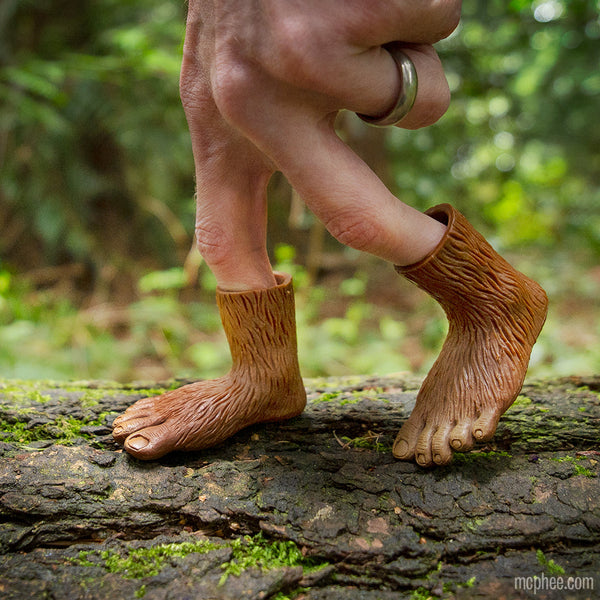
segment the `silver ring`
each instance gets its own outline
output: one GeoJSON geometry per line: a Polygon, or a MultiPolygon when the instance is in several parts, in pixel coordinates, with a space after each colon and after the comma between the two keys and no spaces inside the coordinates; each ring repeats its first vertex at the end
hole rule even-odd
{"type": "Polygon", "coordinates": [[[384,127],[398,124],[410,111],[414,104],[417,95],[418,83],[417,72],[411,59],[395,44],[384,45],[384,47],[390,54],[394,60],[398,69],[401,80],[401,89],[395,105],[392,109],[383,115],[377,116],[372,116],[356,113],[362,120],[371,125],[379,127],[384,127]]]}

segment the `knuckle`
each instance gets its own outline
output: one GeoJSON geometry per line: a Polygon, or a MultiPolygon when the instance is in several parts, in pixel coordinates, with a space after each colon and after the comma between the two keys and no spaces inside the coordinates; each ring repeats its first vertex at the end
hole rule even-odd
{"type": "Polygon", "coordinates": [[[302,85],[313,86],[321,71],[317,66],[327,64],[327,59],[322,53],[327,49],[324,45],[319,43],[319,34],[318,27],[302,18],[295,17],[286,19],[281,19],[274,31],[273,35],[275,51],[273,55],[276,57],[273,64],[274,75],[284,81],[302,85]]]}
{"type": "Polygon", "coordinates": [[[195,229],[196,245],[201,255],[209,266],[217,265],[223,263],[229,255],[232,247],[231,241],[225,231],[221,226],[199,219],[196,223],[195,229]]]}
{"type": "Polygon", "coordinates": [[[215,104],[220,114],[230,123],[242,129],[246,128],[256,117],[252,112],[251,106],[262,105],[261,99],[265,92],[261,87],[260,78],[256,78],[256,73],[253,68],[248,62],[236,59],[222,61],[214,68],[211,81],[212,95],[215,104]]]}
{"type": "Polygon", "coordinates": [[[358,209],[352,212],[338,213],[326,222],[326,226],[329,232],[341,243],[354,249],[363,251],[371,247],[378,234],[377,229],[374,224],[367,216],[364,211],[358,209]]]}

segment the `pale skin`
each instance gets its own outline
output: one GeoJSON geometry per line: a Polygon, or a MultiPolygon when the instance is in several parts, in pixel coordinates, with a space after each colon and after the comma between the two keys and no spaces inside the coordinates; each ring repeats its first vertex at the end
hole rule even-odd
{"type": "MultiPolygon", "coordinates": [[[[196,233],[199,250],[215,276],[220,290],[237,291],[268,289],[276,283],[266,249],[267,185],[273,173],[281,170],[311,210],[340,242],[400,266],[411,265],[429,254],[443,238],[446,225],[410,207],[392,194],[366,165],[337,136],[333,126],[336,115],[343,109],[367,115],[384,115],[394,104],[402,84],[396,65],[382,44],[399,41],[417,69],[419,85],[415,106],[399,126],[411,130],[434,124],[445,112],[451,99],[442,66],[432,45],[449,35],[459,23],[461,2],[457,0],[348,0],[342,3],[332,0],[190,0],[180,84],[181,96],[192,139],[197,185],[196,233]]],[[[142,459],[156,458],[172,450],[206,448],[204,417],[217,398],[222,409],[229,381],[203,382],[133,404],[115,423],[114,436],[128,452],[142,459]]],[[[453,449],[470,450],[475,440],[489,439],[496,427],[497,417],[482,420],[468,399],[442,415],[424,398],[417,418],[408,421],[395,444],[398,458],[415,459],[422,465],[449,463],[453,449]]],[[[245,425],[239,421],[239,404],[231,403],[231,408],[222,410],[219,418],[236,425],[224,428],[231,434],[245,425]]],[[[243,392],[267,412],[273,410],[273,398],[260,398],[250,389],[243,392]]],[[[467,363],[458,370],[469,370],[467,363]]]]}

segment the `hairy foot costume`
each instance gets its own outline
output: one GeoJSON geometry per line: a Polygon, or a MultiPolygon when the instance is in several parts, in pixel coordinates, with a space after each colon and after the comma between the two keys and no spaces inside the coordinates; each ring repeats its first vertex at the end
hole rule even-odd
{"type": "MultiPolygon", "coordinates": [[[[441,352],[419,391],[415,408],[397,436],[393,450],[394,457],[404,460],[415,460],[421,466],[442,465],[451,461],[453,451],[467,451],[478,441],[487,441],[493,436],[499,419],[516,398],[522,386],[532,348],[545,320],[548,300],[541,287],[503,260],[460,213],[446,203],[426,212],[447,226],[444,237],[432,253],[414,265],[395,269],[437,300],[445,311],[449,322],[449,332],[441,352]]],[[[243,428],[256,423],[286,419],[301,414],[307,401],[298,366],[293,294],[291,277],[276,273],[278,285],[270,289],[245,292],[217,292],[217,300],[233,359],[232,371],[220,379],[195,383],[154,398],[141,399],[115,420],[113,435],[133,455],[142,459],[156,459],[173,450],[197,450],[218,444],[243,428]]]]}
{"type": "Polygon", "coordinates": [[[275,272],[278,285],[270,289],[245,292],[217,291],[217,301],[232,357],[232,368],[226,376],[215,380],[194,383],[153,398],[139,400],[114,421],[113,437],[131,454],[142,459],[156,459],[174,450],[197,450],[216,445],[247,426],[261,422],[283,420],[299,415],[306,406],[306,394],[298,368],[294,300],[291,276],[275,272]]]}
{"type": "Polygon", "coordinates": [[[522,386],[533,346],[545,321],[547,306],[546,294],[539,285],[509,265],[468,222],[464,216],[446,203],[428,210],[427,214],[447,225],[445,236],[434,251],[416,264],[395,269],[429,294],[443,307],[449,322],[449,331],[441,352],[419,391],[415,408],[397,436],[393,449],[394,457],[405,460],[415,459],[419,465],[446,464],[451,460],[453,450],[468,451],[476,441],[487,441],[493,436],[499,419],[516,398],[522,386]]]}

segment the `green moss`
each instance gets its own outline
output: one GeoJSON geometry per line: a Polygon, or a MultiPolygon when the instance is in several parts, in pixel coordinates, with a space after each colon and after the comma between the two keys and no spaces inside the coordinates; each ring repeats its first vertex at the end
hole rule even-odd
{"type": "Polygon", "coordinates": [[[486,460],[498,460],[508,458],[512,458],[511,454],[505,451],[490,451],[486,452],[480,451],[471,451],[473,452],[463,453],[458,452],[454,454],[454,459],[458,462],[464,462],[464,463],[481,461],[486,460]]]}
{"type": "Polygon", "coordinates": [[[380,442],[381,434],[374,433],[369,431],[366,435],[354,438],[350,438],[346,436],[341,437],[340,440],[346,448],[350,447],[354,448],[375,450],[377,452],[391,452],[392,447],[380,442]]]}
{"type": "Polygon", "coordinates": [[[19,421],[11,422],[4,419],[0,419],[0,430],[4,434],[2,438],[4,442],[26,445],[36,441],[51,440],[56,444],[65,445],[70,445],[78,438],[90,439],[91,435],[81,432],[82,427],[87,426],[98,426],[103,424],[104,419],[108,413],[100,413],[96,419],[87,419],[79,420],[74,418],[61,415],[51,422],[30,427],[25,422],[19,421]]]}
{"type": "Polygon", "coordinates": [[[188,542],[163,544],[147,548],[128,549],[124,554],[111,549],[100,552],[94,551],[88,552],[82,551],[77,558],[72,559],[73,563],[79,566],[100,566],[110,573],[116,573],[125,578],[136,579],[156,575],[160,572],[170,558],[177,557],[184,557],[194,552],[205,553],[221,547],[206,540],[201,540],[196,542],[188,542]],[[100,562],[91,561],[90,557],[94,558],[100,562]]]}
{"type": "Polygon", "coordinates": [[[46,394],[43,394],[37,386],[32,388],[31,382],[24,382],[21,384],[18,382],[0,382],[0,395],[5,397],[10,401],[11,405],[33,402],[44,404],[48,402],[52,399],[50,395],[46,394]]]}
{"type": "Polygon", "coordinates": [[[483,518],[475,518],[467,520],[463,523],[462,527],[467,531],[471,533],[476,533],[482,524],[483,524],[484,520],[483,518]]]}
{"type": "Polygon", "coordinates": [[[513,406],[528,406],[532,404],[532,399],[528,397],[523,395],[519,395],[515,400],[513,403],[513,406]]]}
{"type": "Polygon", "coordinates": [[[305,557],[294,541],[267,541],[261,533],[253,537],[247,536],[231,541],[232,556],[231,560],[221,565],[224,572],[218,585],[223,585],[230,575],[239,575],[248,568],[259,568],[265,570],[281,567],[288,567],[301,566],[306,571],[313,571],[325,567],[329,563],[320,563],[313,559],[305,557]]]}
{"type": "Polygon", "coordinates": [[[574,465],[575,475],[580,475],[591,478],[596,477],[596,475],[594,472],[587,468],[577,464],[574,465]]]}
{"type": "Polygon", "coordinates": [[[443,584],[443,591],[447,593],[455,591],[458,588],[472,588],[475,584],[477,578],[474,576],[465,582],[460,583],[456,583],[450,582],[443,584]]]}
{"type": "MultiPolygon", "coordinates": [[[[293,541],[267,541],[260,532],[257,536],[245,536],[224,544],[216,544],[208,540],[165,544],[144,548],[134,548],[117,551],[112,549],[101,551],[83,551],[75,558],[70,559],[73,564],[86,567],[99,567],[110,573],[120,574],[123,578],[136,579],[157,575],[172,557],[184,557],[194,552],[203,554],[217,549],[230,547],[232,551],[231,559],[220,566],[223,572],[219,585],[223,585],[230,575],[239,575],[248,568],[270,569],[279,567],[302,566],[306,572],[322,568],[328,564],[305,557],[293,541]]],[[[147,592],[143,585],[138,591],[141,597],[147,592]]]]}
{"type": "Polygon", "coordinates": [[[341,392],[325,392],[327,393],[323,393],[317,398],[312,401],[314,403],[318,403],[331,401],[337,399],[341,394],[341,392]]]}
{"type": "Polygon", "coordinates": [[[552,559],[548,560],[547,558],[541,549],[536,550],[536,556],[539,564],[543,567],[546,572],[551,575],[564,575],[565,571],[563,567],[559,565],[552,559]]]}
{"type": "Polygon", "coordinates": [[[386,391],[381,387],[370,388],[347,391],[334,391],[321,393],[319,397],[312,400],[313,403],[317,403],[333,401],[339,401],[340,406],[351,404],[356,404],[365,399],[375,399],[390,402],[387,398],[383,399],[379,397],[386,391]]]}
{"type": "Polygon", "coordinates": [[[438,598],[438,596],[433,595],[429,590],[423,587],[420,587],[412,591],[410,598],[410,600],[433,600],[434,598],[438,598]]]}
{"type": "Polygon", "coordinates": [[[303,594],[310,589],[305,587],[301,587],[296,589],[292,592],[285,594],[283,592],[279,592],[278,594],[273,597],[273,600],[292,600],[296,599],[299,595],[303,594]]]}
{"type": "Polygon", "coordinates": [[[79,400],[83,406],[93,406],[103,399],[111,395],[138,395],[143,397],[160,395],[166,391],[180,387],[181,383],[176,380],[163,387],[137,387],[133,385],[121,385],[115,382],[78,381],[62,382],[52,381],[0,380],[0,398],[5,397],[13,403],[33,402],[46,403],[53,398],[48,392],[52,390],[59,390],[63,392],[81,394],[79,400]]]}
{"type": "Polygon", "coordinates": [[[579,464],[578,465],[578,461],[585,460],[585,457],[575,457],[567,455],[568,456],[556,457],[552,457],[551,460],[562,463],[567,462],[573,463],[574,467],[574,475],[580,475],[591,478],[596,477],[596,474],[591,470],[579,464]]]}

